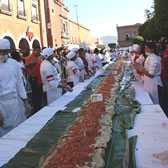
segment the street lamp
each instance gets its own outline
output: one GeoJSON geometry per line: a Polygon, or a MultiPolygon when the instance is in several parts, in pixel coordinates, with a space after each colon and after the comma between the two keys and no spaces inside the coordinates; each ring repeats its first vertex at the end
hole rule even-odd
{"type": "Polygon", "coordinates": [[[75,7],[76,17],[78,28],[78,30],[79,42],[81,42],[80,37],[80,30],[79,25],[78,16],[77,9],[78,5],[73,5],[74,9],[75,7]]]}

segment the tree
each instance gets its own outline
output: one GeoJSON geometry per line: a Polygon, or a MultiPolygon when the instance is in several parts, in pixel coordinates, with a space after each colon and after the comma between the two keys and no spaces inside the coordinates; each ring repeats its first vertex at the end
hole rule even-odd
{"type": "Polygon", "coordinates": [[[168,1],[166,0],[154,0],[155,17],[155,24],[157,31],[163,36],[167,36],[168,38],[168,1]]]}
{"type": "Polygon", "coordinates": [[[116,43],[110,43],[108,44],[109,48],[116,48],[116,43]]]}
{"type": "Polygon", "coordinates": [[[148,9],[145,9],[145,15],[147,19],[147,20],[152,18],[153,17],[153,13],[148,9]]]}
{"type": "Polygon", "coordinates": [[[153,17],[148,23],[148,24],[143,32],[143,37],[148,40],[158,40],[161,36],[160,32],[158,32],[158,30],[156,28],[155,21],[155,17],[153,17]]]}
{"type": "Polygon", "coordinates": [[[161,36],[160,32],[157,30],[155,23],[155,17],[153,17],[153,18],[145,22],[139,29],[139,34],[145,38],[145,39],[150,40],[156,40],[160,38],[161,36]]]}
{"type": "Polygon", "coordinates": [[[145,23],[140,26],[138,31],[139,33],[139,35],[143,36],[143,33],[146,28],[148,25],[150,21],[148,19],[145,23]]]}

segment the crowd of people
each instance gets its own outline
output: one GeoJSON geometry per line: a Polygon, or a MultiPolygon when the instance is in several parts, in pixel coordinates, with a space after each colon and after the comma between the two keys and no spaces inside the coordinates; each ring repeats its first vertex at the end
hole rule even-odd
{"type": "Polygon", "coordinates": [[[168,115],[168,64],[168,41],[164,38],[160,38],[162,39],[158,41],[154,41],[142,42],[139,44],[133,44],[135,45],[129,47],[128,54],[130,57],[132,62],[132,66],[134,69],[134,75],[137,80],[143,82],[145,88],[149,94],[154,104],[160,104],[167,117],[168,115]]]}
{"type": "Polygon", "coordinates": [[[67,47],[62,46],[54,50],[51,48],[44,48],[42,49],[38,46],[34,47],[33,51],[29,56],[24,57],[17,51],[11,52],[11,48],[10,43],[7,39],[0,39],[0,137],[8,132],[22,122],[27,118],[32,115],[38,111],[43,107],[51,103],[67,92],[72,92],[74,88],[79,82],[83,82],[91,77],[95,74],[97,70],[101,70],[103,66],[119,54],[107,52],[103,49],[99,50],[98,48],[91,50],[84,42],[79,45],[79,48],[73,48],[69,51],[67,47]]]}

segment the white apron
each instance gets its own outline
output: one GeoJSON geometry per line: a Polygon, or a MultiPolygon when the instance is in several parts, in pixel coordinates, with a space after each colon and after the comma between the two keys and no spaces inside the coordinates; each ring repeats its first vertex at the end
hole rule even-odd
{"type": "Polygon", "coordinates": [[[145,65],[144,65],[146,72],[147,70],[149,74],[154,75],[154,77],[152,78],[150,78],[145,75],[144,76],[144,87],[148,92],[154,104],[159,104],[159,103],[158,86],[162,86],[161,78],[160,77],[161,69],[161,65],[160,58],[156,55],[152,53],[146,58],[145,63],[145,65]]]}
{"type": "Polygon", "coordinates": [[[159,99],[158,90],[158,86],[162,85],[160,83],[161,81],[160,76],[155,76],[152,78],[150,78],[144,75],[144,88],[146,89],[150,96],[154,104],[159,104],[159,99]]]}
{"type": "Polygon", "coordinates": [[[0,137],[2,136],[14,128],[19,124],[25,120],[26,118],[24,105],[21,99],[14,93],[15,94],[10,94],[0,97],[0,114],[2,115],[3,119],[3,124],[4,125],[0,126],[0,137]]]}

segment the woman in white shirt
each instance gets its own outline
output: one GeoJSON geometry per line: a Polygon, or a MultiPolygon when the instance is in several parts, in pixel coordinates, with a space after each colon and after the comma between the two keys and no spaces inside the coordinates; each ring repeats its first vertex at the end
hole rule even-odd
{"type": "Polygon", "coordinates": [[[162,86],[161,77],[160,79],[161,67],[161,62],[159,56],[158,57],[155,53],[156,47],[155,43],[151,42],[147,42],[145,46],[145,53],[147,56],[144,67],[143,66],[139,64],[135,64],[135,68],[139,71],[144,74],[144,87],[148,92],[154,104],[159,104],[159,98],[158,87],[161,86],[162,86]]]}

